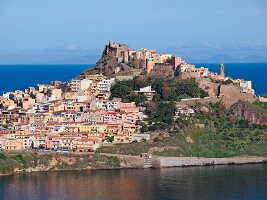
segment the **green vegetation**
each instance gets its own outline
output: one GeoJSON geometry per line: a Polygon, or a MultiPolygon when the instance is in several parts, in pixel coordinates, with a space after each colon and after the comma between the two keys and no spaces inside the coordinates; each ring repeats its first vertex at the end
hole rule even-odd
{"type": "Polygon", "coordinates": [[[110,98],[112,99],[116,97],[121,98],[123,102],[136,102],[137,105],[143,105],[147,107],[146,113],[149,117],[147,120],[149,126],[142,124],[142,132],[158,130],[170,130],[174,123],[173,118],[173,114],[175,107],[175,102],[183,98],[194,98],[198,97],[203,98],[209,95],[205,91],[198,87],[198,83],[196,82],[194,78],[184,80],[180,80],[176,77],[173,78],[159,79],[148,78],[141,76],[135,78],[132,80],[122,81],[116,82],[113,86],[111,90],[111,94],[110,98]],[[137,95],[135,91],[138,91],[142,87],[146,86],[151,86],[156,92],[154,98],[152,102],[148,102],[145,96],[141,95],[137,95]]]}
{"type": "Polygon", "coordinates": [[[257,101],[252,104],[251,105],[255,108],[256,108],[259,113],[266,117],[267,117],[267,103],[265,102],[261,102],[257,101]]]}
{"type": "Polygon", "coordinates": [[[198,83],[196,82],[194,78],[184,80],[180,80],[178,77],[162,79],[158,80],[158,79],[139,77],[136,77],[132,80],[124,81],[120,81],[114,84],[111,90],[111,98],[117,97],[122,99],[127,102],[131,101],[135,98],[141,102],[143,102],[146,100],[143,96],[136,97],[135,91],[139,90],[141,87],[150,86],[156,91],[154,101],[178,101],[183,98],[194,98],[198,97],[203,98],[209,95],[205,91],[198,87],[198,83]],[[139,98],[144,98],[140,101],[139,98]]]}
{"type": "Polygon", "coordinates": [[[208,106],[209,112],[199,112],[193,117],[187,120],[180,119],[176,122],[174,122],[175,128],[169,132],[171,133],[171,137],[165,138],[164,139],[156,138],[152,141],[137,143],[119,145],[115,145],[110,147],[102,147],[97,152],[116,153],[120,154],[139,155],[145,153],[156,147],[159,148],[153,151],[155,155],[162,156],[185,156],[208,157],[227,157],[248,155],[263,156],[267,156],[267,128],[257,125],[249,125],[247,121],[241,120],[233,120],[229,111],[225,109],[221,103],[216,104],[211,104],[208,106]]]}
{"type": "Polygon", "coordinates": [[[87,154],[58,154],[50,153],[52,154],[44,153],[31,152],[11,153],[6,153],[0,152],[0,174],[8,174],[18,170],[20,171],[24,171],[30,168],[31,169],[37,168],[43,170],[47,170],[51,171],[56,170],[80,170],[87,169],[91,167],[96,168],[116,168],[120,166],[120,161],[116,157],[112,157],[96,154],[95,156],[87,154]]]}
{"type": "Polygon", "coordinates": [[[161,80],[150,80],[153,89],[155,89],[157,93],[157,95],[155,95],[155,101],[179,101],[183,98],[203,98],[208,96],[208,95],[203,89],[199,88],[198,84],[195,80],[194,78],[187,79],[185,80],[181,80],[175,77],[176,78],[172,78],[161,80]]]}
{"type": "Polygon", "coordinates": [[[110,136],[107,138],[107,142],[108,142],[112,143],[114,140],[114,136],[110,136]]]}
{"type": "Polygon", "coordinates": [[[150,125],[148,129],[151,131],[160,130],[166,130],[170,129],[173,124],[174,120],[173,119],[173,115],[175,107],[175,103],[173,102],[163,103],[165,102],[149,102],[147,106],[146,115],[147,113],[149,117],[147,120],[149,124],[150,125]]]}
{"type": "Polygon", "coordinates": [[[119,168],[120,166],[120,161],[117,157],[111,156],[105,156],[97,154],[96,153],[92,163],[92,167],[97,168],[119,168]]]}
{"type": "Polygon", "coordinates": [[[138,85],[136,85],[134,81],[130,80],[131,81],[122,81],[116,82],[113,86],[111,90],[111,99],[115,97],[120,98],[122,98],[122,101],[125,102],[136,102],[137,106],[138,105],[146,101],[147,99],[145,96],[136,94],[135,91],[140,89],[139,88],[138,85]]]}

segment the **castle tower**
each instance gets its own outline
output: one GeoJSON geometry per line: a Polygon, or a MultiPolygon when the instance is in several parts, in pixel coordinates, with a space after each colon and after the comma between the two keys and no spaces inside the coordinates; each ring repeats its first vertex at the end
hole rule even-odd
{"type": "Polygon", "coordinates": [[[147,74],[148,74],[153,70],[154,66],[154,62],[153,62],[148,59],[146,62],[146,66],[147,74]]]}
{"type": "Polygon", "coordinates": [[[220,64],[220,75],[223,77],[225,77],[224,64],[220,64]]]}
{"type": "Polygon", "coordinates": [[[124,63],[128,63],[129,61],[128,51],[123,51],[123,61],[124,63]]]}

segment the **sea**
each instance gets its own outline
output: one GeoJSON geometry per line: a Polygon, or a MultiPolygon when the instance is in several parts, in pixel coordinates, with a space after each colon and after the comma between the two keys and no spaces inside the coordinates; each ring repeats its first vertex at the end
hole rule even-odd
{"type": "Polygon", "coordinates": [[[93,171],[41,172],[37,173],[18,174],[0,177],[0,199],[3,200],[181,200],[262,200],[267,199],[267,165],[260,165],[228,166],[200,167],[180,168],[158,169],[144,169],[93,171]]]}
{"type": "MultiPolygon", "coordinates": [[[[3,94],[3,92],[13,91],[18,89],[22,90],[31,86],[35,86],[40,83],[46,84],[54,80],[67,81],[79,75],[83,71],[94,66],[95,65],[89,64],[77,64],[73,65],[69,64],[61,64],[57,65],[51,64],[39,65],[0,65],[0,94],[3,94]]],[[[240,78],[248,80],[252,80],[253,87],[255,90],[257,95],[267,94],[267,63],[225,63],[225,72],[227,76],[234,78],[240,78]]],[[[220,63],[194,63],[198,67],[208,67],[211,71],[215,72],[219,72],[220,63]]]]}
{"type": "Polygon", "coordinates": [[[41,64],[43,65],[37,64],[31,64],[25,65],[27,64],[13,65],[0,65],[0,94],[4,94],[2,93],[17,90],[23,90],[29,87],[34,86],[38,84],[47,84],[55,80],[64,81],[68,81],[78,76],[85,70],[94,66],[95,65],[89,64],[41,64]]]}

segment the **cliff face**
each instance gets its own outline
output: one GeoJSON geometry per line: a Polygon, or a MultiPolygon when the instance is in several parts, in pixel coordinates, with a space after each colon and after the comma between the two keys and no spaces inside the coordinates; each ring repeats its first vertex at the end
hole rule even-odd
{"type": "Polygon", "coordinates": [[[267,116],[263,114],[257,109],[250,104],[245,102],[239,101],[231,106],[230,110],[233,117],[239,119],[248,121],[251,124],[256,124],[264,126],[267,126],[267,116]]]}
{"type": "Polygon", "coordinates": [[[133,73],[130,66],[126,65],[129,63],[123,63],[122,61],[124,57],[125,51],[126,53],[129,49],[127,45],[125,45],[117,43],[110,43],[106,45],[103,51],[102,56],[98,61],[95,68],[96,70],[104,75],[112,77],[113,76],[118,73],[130,74],[133,73]]]}

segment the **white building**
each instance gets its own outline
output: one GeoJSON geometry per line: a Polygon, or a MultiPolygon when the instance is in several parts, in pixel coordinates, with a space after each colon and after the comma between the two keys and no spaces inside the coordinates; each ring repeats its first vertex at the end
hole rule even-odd
{"type": "Polygon", "coordinates": [[[193,72],[191,71],[195,69],[195,65],[184,63],[182,63],[179,68],[180,70],[180,72],[193,72]]]}
{"type": "Polygon", "coordinates": [[[72,79],[70,85],[72,91],[75,92],[80,91],[84,91],[88,89],[89,89],[90,85],[92,82],[92,80],[83,79],[81,80],[76,79],[72,79]]]}
{"type": "Polygon", "coordinates": [[[98,109],[110,111],[116,109],[118,105],[118,102],[114,101],[96,101],[95,104],[96,109],[98,109]]]}
{"type": "Polygon", "coordinates": [[[136,93],[146,96],[148,101],[151,101],[153,98],[155,93],[154,89],[153,91],[151,86],[146,86],[148,87],[140,88],[138,92],[137,90],[136,93]]]}
{"type": "Polygon", "coordinates": [[[189,107],[186,105],[177,105],[176,108],[174,115],[174,117],[175,119],[181,117],[181,116],[185,116],[187,117],[192,115],[195,114],[195,110],[194,109],[189,107]]]}
{"type": "Polygon", "coordinates": [[[97,89],[101,92],[109,92],[111,88],[111,87],[115,81],[115,79],[113,78],[109,79],[105,79],[101,81],[100,80],[97,84],[97,89]]]}
{"type": "Polygon", "coordinates": [[[242,87],[242,92],[245,93],[250,93],[254,94],[255,93],[253,89],[252,88],[252,83],[253,82],[249,81],[242,80],[241,82],[240,80],[240,84],[239,82],[241,89],[242,87]]]}

